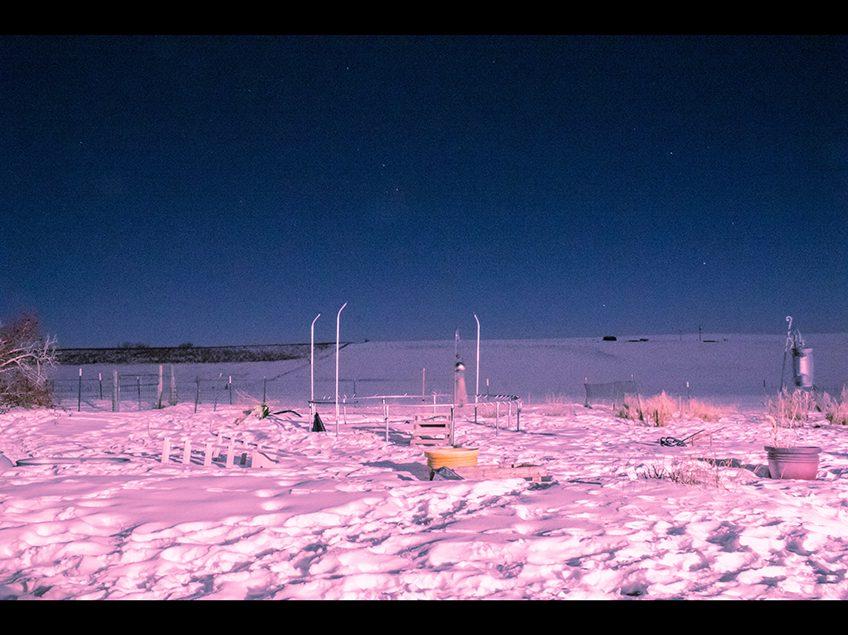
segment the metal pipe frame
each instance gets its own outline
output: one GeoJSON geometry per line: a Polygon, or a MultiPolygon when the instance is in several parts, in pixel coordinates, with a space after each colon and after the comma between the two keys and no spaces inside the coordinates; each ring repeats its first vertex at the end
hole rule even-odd
{"type": "Polygon", "coordinates": [[[340,317],[342,312],[348,303],[346,302],[338,309],[336,324],[336,348],[335,381],[335,410],[336,420],[335,418],[336,435],[338,435],[339,429],[339,362],[340,340],[340,317]]]}

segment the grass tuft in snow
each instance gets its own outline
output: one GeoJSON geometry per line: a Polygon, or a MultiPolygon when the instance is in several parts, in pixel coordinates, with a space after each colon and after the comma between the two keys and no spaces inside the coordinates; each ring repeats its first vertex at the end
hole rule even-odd
{"type": "Polygon", "coordinates": [[[720,462],[716,462],[712,465],[702,460],[690,459],[680,459],[676,458],[668,461],[643,465],[637,473],[641,478],[651,480],[667,480],[678,484],[711,487],[723,487],[724,483],[718,468],[723,467],[720,462]]]}
{"type": "Polygon", "coordinates": [[[675,412],[675,401],[663,391],[659,395],[643,399],[636,397],[628,396],[617,410],[616,415],[622,418],[641,421],[647,425],[658,427],[665,426],[671,419],[675,412]]]}
{"type": "Polygon", "coordinates": [[[767,412],[767,418],[772,421],[772,425],[781,428],[793,428],[801,426],[809,417],[810,413],[816,405],[812,393],[799,389],[790,390],[783,390],[775,397],[769,398],[766,404],[767,412]]]}
{"type": "Polygon", "coordinates": [[[848,425],[848,386],[843,386],[839,397],[835,398],[825,392],[822,397],[822,401],[821,406],[826,418],[831,424],[842,425],[848,425]]]}

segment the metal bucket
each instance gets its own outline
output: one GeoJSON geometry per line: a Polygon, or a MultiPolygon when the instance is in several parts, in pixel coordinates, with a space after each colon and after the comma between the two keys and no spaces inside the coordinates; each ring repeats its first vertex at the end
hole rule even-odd
{"type": "Polygon", "coordinates": [[[817,473],[821,448],[813,446],[801,447],[791,447],[783,448],[779,447],[765,446],[767,453],[770,476],[774,479],[794,479],[815,480],[817,473]]]}

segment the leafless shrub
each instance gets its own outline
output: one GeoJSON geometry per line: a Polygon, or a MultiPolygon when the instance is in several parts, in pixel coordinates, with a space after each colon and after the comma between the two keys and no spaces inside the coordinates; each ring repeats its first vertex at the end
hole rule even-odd
{"type": "Polygon", "coordinates": [[[10,406],[22,406],[27,407],[52,405],[52,401],[45,369],[55,364],[55,338],[41,335],[38,318],[33,315],[25,315],[6,325],[0,325],[0,404],[10,406]]]}

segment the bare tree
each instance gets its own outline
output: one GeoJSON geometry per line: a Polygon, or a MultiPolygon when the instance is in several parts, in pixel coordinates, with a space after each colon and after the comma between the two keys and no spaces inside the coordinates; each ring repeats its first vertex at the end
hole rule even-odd
{"type": "Polygon", "coordinates": [[[23,315],[8,325],[0,325],[0,405],[39,406],[48,406],[52,403],[46,370],[55,364],[55,338],[41,335],[38,317],[32,315],[23,315]]]}

